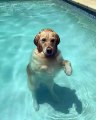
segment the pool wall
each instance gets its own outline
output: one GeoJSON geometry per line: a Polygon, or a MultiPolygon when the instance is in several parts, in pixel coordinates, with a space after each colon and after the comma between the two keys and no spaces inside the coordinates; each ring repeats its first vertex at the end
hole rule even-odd
{"type": "Polygon", "coordinates": [[[84,5],[74,1],[70,0],[62,0],[64,1],[80,9],[81,9],[90,14],[93,15],[94,18],[96,18],[96,10],[84,5]]]}

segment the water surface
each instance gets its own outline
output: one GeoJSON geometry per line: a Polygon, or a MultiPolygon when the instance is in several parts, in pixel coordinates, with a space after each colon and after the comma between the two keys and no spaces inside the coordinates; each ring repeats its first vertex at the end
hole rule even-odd
{"type": "Polygon", "coordinates": [[[1,2],[0,5],[0,120],[60,120],[96,120],[96,20],[90,17],[78,10],[60,0],[61,1],[55,0],[47,0],[49,1],[43,0],[39,1],[31,0],[33,1],[15,2],[1,2]],[[61,100],[60,104],[55,104],[52,100],[50,95],[46,89],[41,90],[39,96],[38,94],[38,99],[40,103],[40,110],[37,112],[34,111],[32,104],[32,100],[30,91],[28,90],[27,83],[26,67],[29,61],[30,56],[32,51],[35,47],[33,40],[35,36],[42,28],[51,28],[55,30],[59,35],[61,39],[61,43],[59,44],[59,48],[62,52],[63,57],[71,61],[73,69],[73,73],[72,76],[66,76],[64,72],[62,71],[58,74],[54,80],[56,84],[54,88],[61,100]]]}

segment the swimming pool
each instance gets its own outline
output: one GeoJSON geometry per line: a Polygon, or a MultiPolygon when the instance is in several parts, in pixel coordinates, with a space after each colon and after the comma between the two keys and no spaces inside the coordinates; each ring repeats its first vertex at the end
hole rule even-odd
{"type": "Polygon", "coordinates": [[[17,1],[11,2],[0,2],[0,120],[91,120],[95,120],[96,116],[96,56],[96,20],[91,18],[85,14],[64,2],[60,0],[47,0],[49,1],[43,0],[33,0],[31,1],[25,1],[21,2],[17,1]],[[59,35],[61,39],[61,43],[59,44],[59,48],[62,52],[63,57],[71,61],[73,68],[73,72],[72,76],[68,77],[61,71],[55,79],[55,88],[54,88],[62,101],[60,104],[54,104],[50,97],[48,91],[41,90],[41,96],[37,96],[40,102],[40,110],[37,112],[35,112],[32,106],[32,98],[29,90],[27,84],[26,66],[29,61],[30,56],[32,51],[35,47],[33,40],[35,36],[42,28],[51,28],[55,30],[59,35]]]}

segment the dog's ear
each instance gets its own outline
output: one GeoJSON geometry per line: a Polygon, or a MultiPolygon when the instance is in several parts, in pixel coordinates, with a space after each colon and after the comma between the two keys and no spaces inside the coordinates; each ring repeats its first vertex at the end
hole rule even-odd
{"type": "Polygon", "coordinates": [[[37,34],[34,39],[34,43],[37,47],[38,52],[42,52],[42,47],[39,40],[40,40],[40,34],[37,34]]]}
{"type": "Polygon", "coordinates": [[[56,44],[58,45],[60,42],[60,38],[58,34],[56,34],[56,44]]]}
{"type": "Polygon", "coordinates": [[[37,47],[38,43],[38,42],[40,38],[39,34],[35,36],[34,41],[34,43],[37,47]]]}

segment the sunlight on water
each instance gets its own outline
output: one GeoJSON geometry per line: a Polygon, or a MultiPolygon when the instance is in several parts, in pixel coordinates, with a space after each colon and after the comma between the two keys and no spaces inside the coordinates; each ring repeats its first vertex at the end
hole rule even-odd
{"type": "Polygon", "coordinates": [[[82,13],[78,10],[67,4],[62,1],[54,0],[47,0],[49,1],[43,0],[39,1],[31,0],[33,1],[15,2],[1,2],[0,5],[0,120],[60,120],[96,120],[96,41],[96,20],[89,17],[85,14],[82,13]],[[42,90],[39,95],[38,98],[40,102],[40,110],[37,112],[34,111],[32,104],[32,100],[30,91],[28,90],[27,83],[26,67],[29,61],[29,58],[34,47],[33,40],[35,36],[42,28],[51,28],[55,30],[59,35],[61,39],[61,43],[59,44],[59,48],[62,52],[63,57],[71,61],[73,68],[73,72],[72,76],[68,77],[62,70],[55,79],[55,83],[56,83],[54,88],[61,100],[61,103],[57,104],[53,103],[49,94],[47,90],[42,90]]]}

